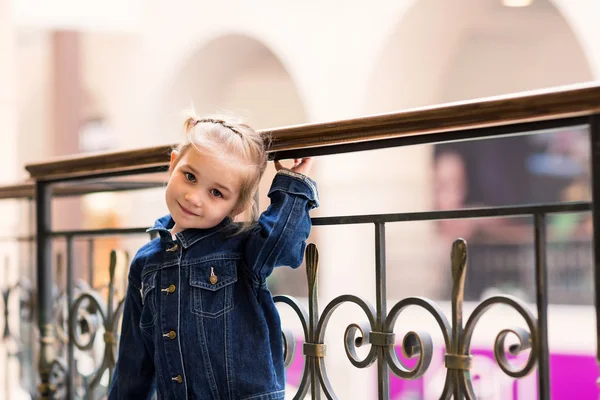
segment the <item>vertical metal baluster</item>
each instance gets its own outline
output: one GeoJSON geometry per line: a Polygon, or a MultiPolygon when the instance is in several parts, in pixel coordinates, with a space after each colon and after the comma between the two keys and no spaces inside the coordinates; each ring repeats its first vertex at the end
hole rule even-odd
{"type": "MultiPolygon", "coordinates": [[[[450,349],[445,350],[454,358],[464,356],[468,358],[471,354],[463,354],[462,344],[464,327],[463,324],[464,319],[463,316],[464,292],[466,278],[467,258],[467,245],[465,239],[456,239],[452,245],[451,258],[452,278],[453,282],[452,287],[452,302],[451,306],[452,314],[452,332],[450,349]]],[[[448,362],[449,358],[447,353],[445,362],[446,368],[450,368],[450,372],[454,399],[459,400],[463,399],[466,392],[463,382],[462,376],[465,372],[466,365],[461,365],[462,368],[458,368],[454,364],[451,369],[448,362]]],[[[470,362],[465,359],[465,363],[470,362]]]]}
{"type": "Polygon", "coordinates": [[[35,194],[36,200],[36,230],[37,244],[36,248],[37,268],[37,285],[38,291],[37,302],[40,351],[38,365],[40,377],[40,383],[38,387],[39,396],[42,400],[54,398],[54,388],[50,383],[51,367],[55,357],[54,350],[54,338],[52,320],[52,285],[53,281],[52,266],[52,244],[50,235],[51,229],[51,190],[47,183],[37,181],[35,194]]]}
{"type": "Polygon", "coordinates": [[[537,318],[539,338],[538,371],[539,399],[550,399],[550,374],[549,357],[548,334],[548,280],[546,264],[546,220],[544,214],[534,214],[535,234],[535,260],[536,298],[537,308],[538,314],[537,318]]]}
{"type": "Polygon", "coordinates": [[[5,341],[9,339],[12,335],[10,331],[9,318],[10,318],[9,301],[9,297],[11,292],[11,288],[9,282],[9,276],[10,260],[7,254],[4,259],[4,266],[3,279],[2,281],[3,285],[1,293],[3,297],[4,315],[4,331],[2,335],[2,340],[5,341]]]}
{"type": "MultiPolygon", "coordinates": [[[[384,332],[384,324],[387,316],[386,267],[386,254],[385,227],[385,223],[375,223],[375,240],[376,274],[376,309],[377,313],[376,318],[376,332],[384,332]]],[[[378,390],[378,398],[381,400],[389,399],[389,387],[390,381],[389,367],[386,361],[384,351],[384,347],[378,345],[377,352],[378,390]]]]}
{"type": "Polygon", "coordinates": [[[305,350],[305,357],[310,357],[310,360],[307,364],[310,370],[309,372],[311,381],[311,398],[317,400],[321,399],[321,394],[319,376],[320,366],[315,344],[317,340],[316,329],[319,321],[318,300],[317,286],[318,266],[318,252],[316,246],[312,243],[307,246],[306,255],[306,267],[308,284],[309,318],[309,334],[308,341],[311,345],[312,349],[312,355],[307,355],[305,350]]]}
{"type": "Polygon", "coordinates": [[[74,343],[71,326],[77,323],[76,319],[71,314],[71,309],[74,299],[74,271],[73,264],[75,256],[73,246],[73,236],[69,234],[66,238],[66,290],[67,312],[67,332],[68,336],[67,351],[67,365],[68,369],[67,380],[67,398],[71,399],[75,398],[75,389],[74,378],[76,373],[74,353],[74,343]]]}
{"type": "MultiPolygon", "coordinates": [[[[35,258],[37,242],[36,237],[37,224],[36,215],[37,210],[36,203],[36,197],[29,199],[29,244],[29,253],[27,256],[27,261],[30,275],[29,278],[32,286],[36,279],[37,271],[36,258],[35,258]]],[[[27,389],[29,393],[34,393],[35,389],[35,384],[37,380],[36,376],[35,363],[39,356],[35,344],[36,336],[34,319],[36,315],[36,309],[34,304],[30,304],[30,311],[31,312],[30,319],[28,343],[31,350],[27,359],[29,363],[27,367],[27,373],[29,380],[27,389]]],[[[36,289],[31,286],[31,301],[33,302],[34,298],[33,294],[36,289]]]]}
{"type": "MultiPolygon", "coordinates": [[[[4,331],[2,337],[2,341],[6,346],[11,335],[9,322],[10,318],[9,305],[9,298],[11,290],[9,283],[9,270],[10,264],[8,255],[6,255],[5,260],[3,285],[0,289],[3,298],[4,314],[4,331]]],[[[10,352],[8,348],[6,348],[5,359],[5,395],[8,400],[10,393],[10,369],[9,365],[10,359],[10,352]]]]}
{"type": "Polygon", "coordinates": [[[115,273],[117,266],[118,259],[116,251],[112,250],[110,255],[109,276],[108,298],[107,305],[105,327],[105,360],[106,358],[109,372],[109,387],[112,380],[113,371],[116,361],[113,357],[113,347],[116,343],[115,336],[115,331],[117,326],[117,322],[113,321],[114,315],[115,289],[115,273]]]}
{"type": "Polygon", "coordinates": [[[95,239],[91,238],[89,239],[88,240],[88,262],[89,284],[91,288],[94,288],[94,257],[95,243],[95,239]]]}
{"type": "Polygon", "coordinates": [[[590,156],[591,164],[592,207],[593,229],[594,284],[597,338],[597,362],[600,363],[600,212],[597,207],[597,202],[600,201],[600,115],[597,114],[590,117],[590,144],[591,152],[590,156]]]}

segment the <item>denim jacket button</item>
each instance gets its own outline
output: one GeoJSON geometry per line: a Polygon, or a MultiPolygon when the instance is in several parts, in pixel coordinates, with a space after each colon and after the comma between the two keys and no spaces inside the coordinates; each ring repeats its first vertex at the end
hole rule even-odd
{"type": "Polygon", "coordinates": [[[209,278],[209,280],[210,284],[214,285],[218,282],[218,278],[216,274],[215,275],[214,270],[215,269],[211,268],[211,274],[209,278]]]}
{"type": "Polygon", "coordinates": [[[173,376],[172,381],[174,381],[180,384],[183,382],[183,379],[181,375],[178,375],[174,377],[173,376]]]}
{"type": "Polygon", "coordinates": [[[161,289],[161,292],[166,292],[167,294],[171,294],[175,292],[176,288],[176,287],[173,283],[166,288],[161,289]]]}
{"type": "Polygon", "coordinates": [[[178,251],[179,247],[177,243],[173,245],[174,246],[165,250],[168,252],[174,252],[178,251]]]}
{"type": "Polygon", "coordinates": [[[169,333],[163,334],[163,337],[167,337],[172,340],[176,338],[176,332],[172,330],[171,331],[167,332],[169,333]]]}

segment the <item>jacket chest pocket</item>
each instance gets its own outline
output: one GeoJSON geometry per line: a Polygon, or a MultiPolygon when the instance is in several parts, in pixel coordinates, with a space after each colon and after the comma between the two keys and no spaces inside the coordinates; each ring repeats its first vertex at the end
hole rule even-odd
{"type": "Polygon", "coordinates": [[[203,317],[214,318],[218,318],[233,309],[233,292],[234,284],[237,280],[237,276],[236,261],[231,259],[215,259],[197,263],[190,266],[190,290],[192,298],[192,312],[203,317]]]}
{"type": "Polygon", "coordinates": [[[156,279],[157,271],[153,271],[142,276],[142,283],[140,291],[142,303],[142,309],[140,319],[140,325],[146,327],[152,326],[156,318],[157,313],[156,310],[156,279]]]}

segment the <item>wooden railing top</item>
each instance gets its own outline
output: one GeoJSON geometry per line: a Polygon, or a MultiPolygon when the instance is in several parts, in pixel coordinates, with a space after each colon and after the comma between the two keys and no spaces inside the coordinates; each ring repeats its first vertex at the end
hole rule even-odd
{"type": "MultiPolygon", "coordinates": [[[[299,125],[268,130],[272,141],[271,152],[278,152],[300,149],[321,148],[334,145],[398,138],[398,137],[441,133],[461,130],[590,115],[600,112],[600,82],[588,83],[481,99],[420,108],[393,113],[323,123],[299,125]]],[[[116,152],[78,155],[56,159],[46,162],[26,165],[32,179],[40,180],[53,180],[144,168],[167,166],[169,159],[168,155],[172,147],[166,145],[156,147],[116,152]]]]}
{"type": "Polygon", "coordinates": [[[8,199],[15,198],[13,199],[22,198],[32,198],[34,194],[34,183],[30,182],[19,183],[10,185],[0,186],[0,199],[8,199]]]}
{"type": "MultiPolygon", "coordinates": [[[[155,179],[134,179],[131,177],[127,180],[102,181],[75,185],[66,185],[58,186],[53,189],[53,195],[58,197],[69,196],[79,196],[92,193],[112,191],[133,190],[147,189],[152,188],[161,187],[166,184],[167,176],[156,176],[155,179]]],[[[32,199],[35,195],[35,184],[32,180],[15,184],[0,186],[0,200],[7,199],[32,199]]]]}

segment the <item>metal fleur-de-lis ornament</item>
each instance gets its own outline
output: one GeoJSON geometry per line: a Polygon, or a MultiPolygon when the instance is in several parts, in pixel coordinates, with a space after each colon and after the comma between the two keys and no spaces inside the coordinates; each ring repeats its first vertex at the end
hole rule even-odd
{"type": "Polygon", "coordinates": [[[310,242],[307,247],[305,252],[306,256],[306,267],[308,282],[309,293],[309,297],[315,296],[315,300],[316,299],[318,267],[319,254],[316,245],[310,242]]]}
{"type": "Polygon", "coordinates": [[[451,252],[452,288],[452,327],[451,344],[445,357],[446,368],[450,370],[449,374],[453,383],[452,390],[454,397],[458,399],[462,398],[461,394],[463,390],[461,386],[463,372],[468,372],[472,364],[472,356],[467,354],[462,354],[460,347],[460,343],[463,337],[463,313],[464,291],[466,275],[467,261],[467,244],[464,239],[460,238],[453,242],[451,252]]]}
{"type": "Polygon", "coordinates": [[[317,372],[319,369],[319,358],[325,355],[325,344],[317,344],[316,329],[319,321],[317,281],[318,275],[318,262],[319,256],[316,244],[310,243],[307,247],[305,252],[306,268],[308,284],[309,316],[309,321],[308,342],[304,344],[304,352],[309,370],[311,371],[311,395],[313,399],[320,399],[320,392],[317,372]]]}
{"type": "MultiPolygon", "coordinates": [[[[303,327],[304,335],[303,340],[304,370],[298,390],[294,397],[295,400],[301,399],[305,398],[310,390],[313,399],[320,399],[319,376],[319,357],[324,356],[325,345],[316,343],[317,334],[316,329],[319,320],[319,316],[317,304],[317,288],[318,254],[317,247],[312,243],[307,245],[305,252],[305,259],[308,287],[308,293],[309,311],[293,297],[285,295],[278,295],[273,297],[276,304],[287,304],[298,316],[303,327]]],[[[296,350],[296,333],[290,329],[283,328],[282,332],[284,348],[284,366],[288,367],[293,363],[296,350]]]]}

